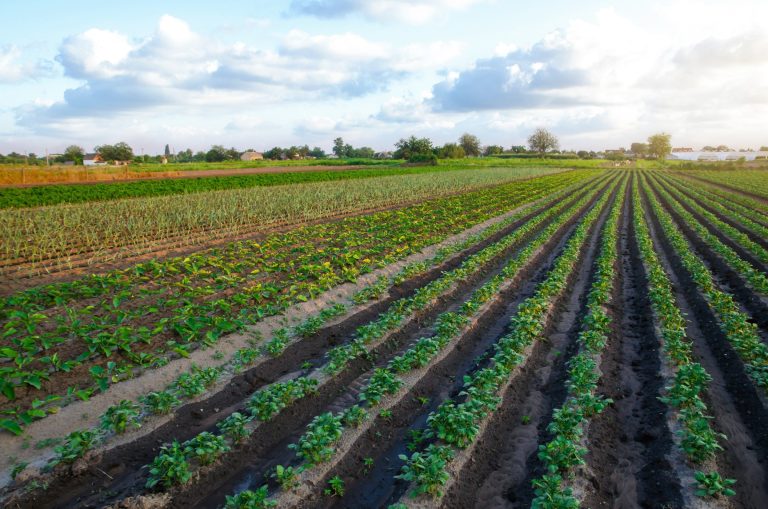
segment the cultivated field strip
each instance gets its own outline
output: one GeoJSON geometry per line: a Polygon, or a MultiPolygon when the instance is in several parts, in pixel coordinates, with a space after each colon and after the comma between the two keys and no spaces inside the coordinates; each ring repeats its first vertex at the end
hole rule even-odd
{"type": "MultiPolygon", "coordinates": [[[[669,219],[660,214],[660,207],[648,189],[641,189],[641,195],[649,232],[660,261],[673,286],[676,303],[686,320],[686,334],[692,344],[692,358],[697,359],[705,371],[712,379],[702,397],[712,414],[711,426],[716,436],[710,435],[710,446],[715,439],[723,451],[715,453],[715,459],[703,464],[717,471],[724,478],[736,479],[735,485],[730,486],[718,480],[711,471],[709,478],[697,479],[695,490],[716,491],[719,495],[713,500],[723,507],[761,507],[768,504],[768,471],[765,466],[768,459],[768,437],[765,433],[768,417],[764,388],[754,376],[760,372],[749,365],[759,361],[759,351],[764,351],[764,344],[755,343],[755,326],[747,322],[745,315],[737,310],[728,295],[716,289],[704,276],[709,275],[705,266],[682,240],[680,233],[669,227],[669,219]],[[758,357],[746,355],[747,345],[753,345],[758,357]],[[723,490],[732,488],[737,493],[733,496],[724,498],[723,490]],[[728,440],[719,439],[717,433],[722,433],[728,440]]],[[[694,505],[706,504],[710,499],[705,497],[694,505]]],[[[695,468],[694,464],[688,463],[686,468],[695,468]]]]}
{"type": "Polygon", "coordinates": [[[502,184],[529,177],[526,172],[522,178],[513,169],[484,169],[416,175],[376,177],[369,179],[208,192],[188,195],[181,200],[173,196],[131,199],[73,205],[61,205],[31,209],[0,209],[0,235],[3,239],[2,259],[13,264],[31,262],[30,268],[44,268],[43,262],[60,259],[64,261],[85,254],[88,260],[98,261],[113,248],[128,248],[117,252],[121,257],[153,247],[155,243],[173,239],[176,247],[187,244],[198,232],[216,237],[222,232],[230,233],[244,228],[246,232],[264,231],[279,225],[308,221],[358,211],[364,203],[365,208],[385,207],[502,184]]]}
{"type": "MultiPolygon", "coordinates": [[[[195,368],[178,376],[168,389],[162,391],[157,388],[143,399],[130,402],[122,401],[119,405],[139,405],[144,408],[141,414],[133,416],[131,420],[137,425],[146,415],[167,413],[191,398],[198,401],[208,385],[215,383],[220,386],[222,379],[227,380],[249,366],[264,366],[274,371],[282,366],[312,361],[323,341],[332,340],[340,331],[344,324],[339,325],[337,317],[344,315],[348,310],[356,312],[351,322],[373,315],[400,296],[406,297],[417,288],[439,277],[442,271],[455,267],[464,259],[514,230],[531,218],[536,218],[540,222],[544,216],[551,217],[553,203],[560,201],[563,196],[577,188],[567,188],[536,204],[538,211],[522,207],[520,211],[459,242],[443,247],[430,258],[421,262],[405,265],[402,270],[392,276],[390,280],[379,278],[353,296],[349,304],[331,301],[315,314],[307,317],[290,329],[283,327],[271,330],[271,339],[258,348],[246,347],[235,351],[231,360],[202,370],[195,368]],[[369,309],[353,311],[358,303],[384,296],[369,309]],[[317,334],[329,322],[334,327],[332,336],[327,333],[317,334]],[[315,336],[310,341],[304,338],[315,336]]],[[[103,442],[105,429],[99,428],[90,433],[96,433],[98,442],[103,442]]],[[[108,394],[117,393],[112,399],[116,402],[122,398],[112,385],[108,394]]],[[[560,202],[555,209],[563,206],[565,202],[560,202]]],[[[48,419],[58,419],[58,415],[48,419]]]]}
{"type": "MultiPolygon", "coordinates": [[[[300,235],[239,243],[181,259],[150,263],[137,271],[117,271],[104,280],[19,293],[2,308],[7,319],[32,302],[32,315],[62,313],[66,307],[100,305],[94,316],[117,317],[109,302],[126,290],[125,309],[132,312],[175,293],[194,317],[208,319],[196,339],[184,342],[162,336],[131,353],[154,353],[167,340],[176,341],[157,357],[201,353],[259,329],[264,335],[199,368],[188,363],[169,386],[108,406],[96,427],[85,427],[42,447],[55,446],[55,454],[43,451],[34,465],[19,464],[0,497],[9,507],[342,508],[591,507],[768,508],[768,317],[763,228],[767,228],[757,198],[693,178],[689,172],[624,169],[601,172],[568,172],[308,228],[300,235]],[[467,233],[409,263],[397,261],[471,226],[467,233]],[[250,285],[259,286],[260,300],[220,305],[250,285]],[[205,341],[210,325],[234,317],[241,322],[205,341]],[[293,315],[299,295],[318,303],[293,315]]],[[[45,323],[31,332],[17,319],[7,338],[44,337],[45,323]]],[[[126,329],[140,333],[138,318],[126,316],[126,329]]],[[[120,394],[121,385],[108,382],[103,396],[120,394]]],[[[62,351],[64,341],[32,355],[62,351]]],[[[102,358],[117,360],[127,352],[119,348],[102,358]]],[[[54,422],[54,414],[33,425],[54,422]]]]}
{"type": "MultiPolygon", "coordinates": [[[[438,441],[431,443],[425,451],[412,454],[403,470],[402,477],[414,484],[398,501],[410,507],[430,507],[452,487],[468,468],[475,483],[482,483],[483,475],[476,467],[479,459],[483,462],[493,461],[492,456],[479,453],[476,445],[486,437],[497,438],[504,433],[496,427],[501,422],[493,417],[510,403],[501,396],[508,392],[510,387],[515,385],[529,363],[539,364],[547,359],[546,351],[553,347],[552,343],[543,346],[540,340],[553,320],[575,321],[575,316],[558,316],[557,305],[572,286],[577,273],[582,272],[581,282],[574,293],[586,293],[589,276],[596,252],[595,245],[607,217],[606,204],[617,199],[615,188],[610,200],[605,200],[586,214],[544,280],[536,286],[535,293],[520,304],[509,322],[509,330],[499,341],[490,364],[465,380],[463,395],[456,404],[450,401],[443,404],[428,422],[429,434],[438,441]]],[[[522,484],[527,476],[522,470],[522,478],[511,473],[507,483],[522,484]]],[[[563,340],[557,347],[565,347],[563,340]]]]}
{"type": "MultiPolygon", "coordinates": [[[[522,190],[509,190],[481,205],[484,194],[457,201],[452,200],[306,229],[262,241],[234,245],[224,251],[138,266],[130,270],[89,278],[81,283],[58,284],[16,294],[4,299],[3,354],[15,367],[4,367],[3,411],[16,409],[17,423],[40,417],[39,412],[30,415],[29,409],[44,410],[44,406],[60,404],[60,395],[87,397],[102,384],[134,376],[135,371],[165,364],[168,354],[183,356],[200,344],[213,345],[221,336],[280,312],[293,303],[315,297],[319,293],[381,265],[386,265],[437,241],[458,227],[467,227],[504,203],[507,208],[521,205],[526,199],[525,189],[537,196],[561,182],[521,182],[522,190]]],[[[565,177],[562,186],[574,183],[570,177],[565,177]]]]}
{"type": "MultiPolygon", "coordinates": [[[[363,359],[352,359],[352,365],[348,367],[349,369],[343,372],[342,375],[348,371],[354,374],[355,370],[365,369],[365,365],[368,363],[363,359]]],[[[574,204],[574,201],[573,199],[566,202],[562,202],[558,207],[553,208],[548,212],[544,212],[542,213],[546,216],[547,214],[552,215],[549,213],[553,210],[562,210],[562,207],[566,206],[569,202],[570,203],[574,205],[570,205],[570,209],[572,210],[576,210],[582,207],[583,205],[574,204]]],[[[527,230],[526,232],[525,230],[520,232],[520,234],[524,236],[528,236],[530,235],[527,230]]],[[[578,200],[578,203],[586,203],[587,197],[582,198],[584,199],[578,200]]],[[[343,382],[336,382],[336,387],[343,386],[343,382]]],[[[553,232],[549,232],[545,239],[549,238],[553,232]]],[[[392,314],[388,315],[385,312],[382,316],[386,317],[391,315],[392,314]]],[[[316,403],[311,403],[311,402],[307,404],[312,408],[311,404],[312,405],[316,403]]],[[[371,328],[370,328],[366,330],[372,331],[375,329],[371,328]]],[[[297,366],[292,369],[296,369],[300,367],[297,366]]],[[[414,332],[418,332],[417,328],[414,332]]],[[[405,336],[402,340],[406,340],[405,336]]],[[[380,323],[387,323],[385,322],[381,322],[380,320],[380,323]]],[[[143,484],[143,481],[140,482],[143,484]]],[[[311,398],[309,399],[313,399],[315,398],[311,398]]],[[[316,404],[320,404],[322,403],[318,403],[316,404]]],[[[140,475],[144,475],[146,474],[142,474],[140,475]]],[[[557,231],[557,229],[554,230],[557,231]]]]}
{"type": "Polygon", "coordinates": [[[675,192],[693,199],[701,206],[713,213],[721,220],[726,222],[750,236],[751,240],[768,246],[768,217],[761,214],[751,209],[710,192],[702,187],[685,186],[683,182],[672,177],[668,174],[661,174],[665,181],[671,184],[675,192]]]}

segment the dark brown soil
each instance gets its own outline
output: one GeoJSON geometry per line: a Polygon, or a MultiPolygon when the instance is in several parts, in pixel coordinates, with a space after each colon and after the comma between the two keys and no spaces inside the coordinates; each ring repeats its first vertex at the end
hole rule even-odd
{"type": "Polygon", "coordinates": [[[666,407],[658,398],[663,388],[663,381],[660,375],[661,361],[658,341],[656,337],[645,272],[640,258],[633,225],[631,200],[626,199],[619,241],[619,277],[615,287],[613,304],[614,334],[609,340],[602,358],[601,368],[603,375],[599,383],[598,392],[614,400],[589,426],[587,463],[596,476],[589,480],[593,489],[586,494],[585,507],[682,508],[683,504],[679,482],[667,457],[674,446],[666,420],[667,414],[666,407]]]}

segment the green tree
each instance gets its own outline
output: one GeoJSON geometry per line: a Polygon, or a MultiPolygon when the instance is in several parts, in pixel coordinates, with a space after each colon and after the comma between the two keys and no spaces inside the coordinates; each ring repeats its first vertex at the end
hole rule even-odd
{"type": "Polygon", "coordinates": [[[95,152],[99,154],[105,161],[130,161],[135,157],[132,149],[126,142],[120,142],[114,145],[103,145],[95,147],[95,152]]]}
{"type": "Polygon", "coordinates": [[[322,148],[318,147],[314,147],[313,149],[309,151],[308,155],[316,158],[321,159],[326,157],[326,153],[325,152],[322,148]]]}
{"type": "Polygon", "coordinates": [[[759,151],[763,152],[767,152],[768,150],[768,146],[761,146],[759,149],[759,151]]]}
{"type": "Polygon", "coordinates": [[[332,152],[338,157],[345,157],[345,146],[343,138],[339,137],[333,140],[333,147],[332,152]]]}
{"type": "Polygon", "coordinates": [[[83,148],[77,145],[69,145],[65,150],[63,156],[63,161],[72,161],[76,164],[82,164],[85,153],[83,148]]]}
{"type": "Polygon", "coordinates": [[[394,159],[411,159],[412,156],[419,155],[434,154],[432,142],[429,138],[417,138],[413,135],[406,139],[400,139],[395,145],[396,149],[393,155],[394,159]]]}
{"type": "Polygon", "coordinates": [[[205,155],[205,162],[220,162],[228,159],[228,150],[224,146],[220,145],[213,145],[205,155]]]}
{"type": "Polygon", "coordinates": [[[663,161],[670,154],[672,149],[671,142],[671,135],[666,133],[658,133],[648,137],[648,154],[657,158],[663,161]]]}
{"type": "Polygon", "coordinates": [[[480,142],[477,136],[467,133],[462,134],[458,141],[466,156],[471,157],[476,157],[480,155],[480,142]]]}
{"type": "Polygon", "coordinates": [[[648,156],[648,144],[636,142],[631,144],[630,150],[636,157],[641,158],[648,156]]]}
{"type": "Polygon", "coordinates": [[[524,145],[515,145],[510,148],[510,152],[517,154],[522,153],[526,153],[527,151],[524,145]]]}
{"type": "Polygon", "coordinates": [[[446,143],[440,150],[440,157],[450,159],[457,159],[464,158],[466,155],[464,148],[460,145],[455,143],[446,143]]]}
{"type": "Polygon", "coordinates": [[[483,152],[485,156],[489,156],[502,154],[504,150],[502,146],[496,145],[489,145],[487,146],[486,146],[483,152]]]}
{"type": "Polygon", "coordinates": [[[556,136],[545,128],[538,128],[528,137],[528,144],[532,152],[537,152],[542,155],[549,151],[559,149],[559,142],[556,136]]]}

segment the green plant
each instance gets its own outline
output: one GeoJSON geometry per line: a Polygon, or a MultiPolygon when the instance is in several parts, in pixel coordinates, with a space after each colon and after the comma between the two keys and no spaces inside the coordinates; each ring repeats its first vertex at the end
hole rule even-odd
{"type": "Polygon", "coordinates": [[[172,391],[159,391],[157,392],[151,392],[145,395],[141,400],[150,412],[157,415],[164,415],[170,413],[174,407],[180,404],[180,401],[172,391]]]}
{"type": "Polygon", "coordinates": [[[702,497],[710,496],[714,497],[723,496],[732,496],[737,493],[731,487],[737,482],[733,479],[723,479],[718,472],[705,473],[697,470],[694,475],[697,484],[696,495],[702,497]]]}
{"type": "Polygon", "coordinates": [[[153,488],[160,483],[166,488],[170,488],[178,484],[184,484],[190,480],[192,475],[189,469],[189,464],[186,457],[184,448],[175,440],[173,443],[162,446],[160,452],[149,466],[149,477],[145,487],[149,488],[153,488]]]}
{"type": "Polygon", "coordinates": [[[57,456],[48,464],[53,466],[59,463],[71,463],[77,459],[83,457],[87,451],[93,448],[98,442],[101,437],[95,431],[87,430],[71,432],[66,438],[63,445],[55,447],[54,450],[57,456]]]}
{"type": "Polygon", "coordinates": [[[275,478],[282,488],[284,490],[289,490],[298,485],[298,476],[304,469],[300,467],[296,468],[290,466],[286,467],[281,465],[277,465],[274,472],[272,473],[271,477],[275,478]]]}
{"type": "Polygon", "coordinates": [[[246,427],[246,425],[254,418],[250,417],[247,417],[238,412],[235,412],[218,423],[217,426],[221,433],[229,438],[235,444],[237,444],[250,434],[246,427]]]}
{"type": "Polygon", "coordinates": [[[226,496],[225,509],[265,509],[277,506],[277,502],[268,499],[268,489],[266,485],[254,490],[246,490],[233,496],[226,496]]]}
{"type": "Polygon", "coordinates": [[[335,476],[328,481],[328,487],[324,491],[324,495],[343,497],[345,493],[345,484],[342,478],[335,476]]]}
{"type": "Polygon", "coordinates": [[[214,462],[221,454],[230,450],[226,444],[223,437],[215,435],[209,432],[203,432],[184,443],[184,453],[193,456],[198,459],[201,465],[208,465],[214,462]]]}
{"type": "Polygon", "coordinates": [[[341,438],[342,430],[341,416],[335,416],[330,412],[316,416],[308,426],[307,432],[299,439],[298,443],[289,445],[290,448],[296,451],[297,455],[301,457],[311,464],[323,463],[329,460],[332,456],[334,452],[333,444],[341,438]]]}
{"type": "Polygon", "coordinates": [[[432,444],[422,453],[413,453],[411,457],[404,455],[399,455],[400,459],[405,462],[400,473],[396,478],[416,483],[414,495],[425,493],[437,497],[441,492],[441,488],[447,481],[450,475],[444,470],[448,460],[453,459],[453,451],[447,446],[436,446],[432,444]]]}
{"type": "Polygon", "coordinates": [[[138,404],[128,400],[122,400],[116,405],[109,407],[101,419],[101,426],[106,429],[110,429],[119,434],[124,433],[129,424],[137,428],[141,426],[139,418],[140,408],[138,404]]]}

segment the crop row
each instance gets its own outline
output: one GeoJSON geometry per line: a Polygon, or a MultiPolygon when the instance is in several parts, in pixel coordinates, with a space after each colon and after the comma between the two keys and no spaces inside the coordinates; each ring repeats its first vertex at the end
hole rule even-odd
{"type": "MultiPolygon", "coordinates": [[[[407,221],[413,214],[406,214],[388,240],[377,230],[380,245],[366,249],[347,249],[346,257],[330,249],[315,263],[307,262],[297,270],[291,260],[274,270],[285,275],[287,280],[250,286],[238,293],[228,293],[225,297],[206,301],[188,294],[162,301],[163,309],[172,308],[172,315],[161,317],[160,303],[151,301],[124,312],[113,313],[110,319],[85,322],[80,313],[91,314],[93,307],[75,308],[64,307],[64,313],[57,315],[55,329],[37,333],[38,323],[50,327],[49,318],[39,312],[10,311],[5,327],[5,344],[2,354],[16,363],[16,368],[2,367],[5,372],[3,392],[7,397],[15,396],[12,390],[22,385],[36,388],[56,371],[71,372],[79,368],[82,372],[96,357],[104,357],[107,361],[91,366],[89,374],[97,384],[132,376],[134,366],[145,368],[165,364],[167,358],[160,355],[165,349],[157,341],[165,337],[168,350],[184,356],[197,344],[213,344],[223,334],[240,329],[267,316],[276,314],[295,302],[308,299],[344,280],[354,280],[357,274],[370,271],[376,264],[366,256],[385,255],[380,258],[389,262],[415,251],[444,235],[446,225],[427,225],[422,221],[407,221]],[[80,347],[75,343],[77,357],[63,358],[50,350],[58,344],[68,345],[78,339],[83,339],[80,347]],[[151,330],[148,326],[131,326],[130,316],[140,318],[144,324],[153,313],[159,317],[151,330]],[[425,233],[425,229],[435,233],[414,239],[414,234],[425,233]],[[108,359],[116,353],[118,358],[117,362],[108,359]],[[144,351],[134,352],[138,345],[144,351]],[[338,267],[331,267],[331,259],[338,267]],[[388,247],[390,252],[382,253],[388,247]]],[[[101,305],[119,307],[122,301],[114,297],[101,305]]],[[[445,217],[450,227],[466,224],[461,221],[445,217]]],[[[80,386],[67,392],[79,395],[78,390],[88,390],[80,386]]],[[[305,232],[304,237],[311,243],[311,232],[305,232]]],[[[40,399],[29,403],[40,408],[40,399]]],[[[351,231],[347,242],[355,242],[351,231]]],[[[43,405],[56,402],[48,399],[43,405]]],[[[538,193],[546,192],[544,186],[538,193]]]]}
{"type": "Polygon", "coordinates": [[[500,393],[507,384],[514,369],[525,361],[526,353],[535,342],[542,337],[554,304],[565,291],[589,236],[590,231],[609,198],[611,193],[607,193],[581,220],[543,282],[538,284],[534,295],[521,303],[510,323],[510,332],[500,339],[495,346],[496,353],[491,360],[491,365],[477,371],[465,380],[461,403],[446,399],[428,419],[427,435],[436,440],[422,452],[417,452],[407,458],[399,478],[413,482],[412,496],[426,494],[437,497],[442,495],[442,487],[450,478],[447,468],[457,449],[465,449],[476,440],[482,422],[490,416],[501,402],[500,393]]]}
{"type": "MultiPolygon", "coordinates": [[[[655,250],[644,215],[639,189],[635,186],[633,191],[634,227],[641,258],[646,269],[649,297],[655,318],[658,323],[666,359],[674,375],[673,383],[666,388],[662,400],[674,409],[679,428],[677,443],[691,463],[699,468],[723,449],[718,442],[727,438],[712,429],[703,396],[712,378],[701,365],[693,360],[692,344],[686,333],[686,322],[676,303],[670,281],[655,250]]],[[[735,493],[730,487],[736,482],[731,479],[724,479],[715,471],[706,472],[698,470],[693,474],[698,483],[697,494],[704,496],[731,495],[735,493]]]]}
{"type": "Polygon", "coordinates": [[[727,190],[704,179],[699,179],[695,178],[696,174],[689,174],[686,172],[674,173],[676,177],[680,176],[684,178],[687,183],[692,183],[698,187],[702,187],[706,189],[717,196],[751,209],[756,212],[764,215],[768,214],[768,205],[752,197],[746,195],[734,189],[727,190]]]}
{"type": "Polygon", "coordinates": [[[768,183],[766,183],[765,174],[765,170],[733,170],[727,171],[705,170],[699,170],[695,172],[697,178],[749,193],[756,194],[768,199],[768,183]]]}
{"type": "Polygon", "coordinates": [[[587,298],[587,312],[582,321],[582,328],[577,339],[579,351],[569,362],[567,387],[568,393],[564,404],[553,411],[552,419],[546,430],[553,436],[548,443],[539,446],[538,456],[548,473],[532,481],[536,496],[531,505],[535,508],[559,508],[578,507],[579,503],[566,481],[575,466],[584,463],[584,457],[587,451],[582,445],[589,421],[613,401],[596,393],[601,374],[599,366],[602,353],[611,331],[612,319],[608,310],[612,297],[616,272],[618,248],[618,226],[626,192],[626,180],[619,189],[618,196],[611,208],[601,236],[594,277],[587,298]]]}
{"type": "MultiPolygon", "coordinates": [[[[499,242],[486,248],[464,262],[459,268],[447,273],[439,280],[424,287],[413,297],[397,301],[375,321],[359,328],[355,338],[348,345],[355,345],[344,359],[344,363],[367,352],[374,342],[379,342],[417,311],[442,294],[458,279],[467,277],[478,272],[493,259],[528,236],[543,222],[555,218],[553,222],[533,239],[499,274],[473,293],[458,312],[445,312],[436,319],[435,336],[418,339],[406,352],[392,360],[386,368],[377,368],[361,395],[361,403],[337,415],[325,414],[316,417],[296,446],[298,456],[308,462],[301,467],[282,467],[280,477],[292,477],[290,483],[286,479],[283,484],[293,484],[294,478],[314,464],[327,461],[333,453],[332,444],[340,438],[344,427],[358,424],[367,417],[371,408],[379,404],[384,396],[396,393],[404,383],[398,378],[410,370],[426,366],[450,341],[459,336],[462,329],[483,304],[497,294],[504,282],[512,278],[530,258],[533,252],[548,240],[578,210],[592,197],[591,193],[569,206],[562,204],[539,215],[499,242]]],[[[329,362],[312,374],[286,382],[274,384],[257,392],[247,406],[252,418],[262,422],[271,419],[284,408],[315,390],[331,375],[339,372],[342,368],[339,354],[329,353],[329,362]],[[292,390],[291,387],[306,387],[310,390],[292,390]]],[[[148,482],[153,485],[160,481],[167,486],[188,480],[168,477],[168,470],[162,470],[148,482]]],[[[152,466],[156,469],[170,461],[166,456],[173,450],[183,450],[183,446],[172,446],[156,458],[152,466]]],[[[188,465],[192,457],[185,455],[183,461],[188,465]]],[[[177,455],[172,463],[180,463],[182,459],[177,455]]],[[[248,427],[251,434],[258,424],[248,427]]]]}
{"type": "Polygon", "coordinates": [[[0,254],[5,262],[17,260],[34,264],[51,259],[68,259],[81,254],[98,257],[99,253],[112,248],[129,247],[131,252],[142,249],[153,249],[153,244],[168,240],[175,246],[189,245],[195,234],[206,231],[209,236],[231,235],[239,232],[264,231],[282,224],[293,224],[359,211],[362,207],[373,208],[385,207],[512,182],[520,179],[514,169],[484,169],[374,178],[207,192],[187,195],[181,200],[173,196],[152,197],[26,209],[0,209],[0,235],[4,240],[0,254]]]}
{"type": "Polygon", "coordinates": [[[63,203],[77,203],[132,198],[186,194],[211,191],[291,184],[357,179],[393,175],[406,175],[450,171],[454,168],[438,167],[427,167],[405,168],[399,167],[390,167],[340,170],[325,170],[226,176],[210,176],[203,178],[158,179],[130,182],[116,182],[89,184],[48,185],[20,188],[8,188],[0,189],[0,209],[9,208],[22,208],[57,205],[63,203]]]}
{"type": "Polygon", "coordinates": [[[695,253],[678,228],[643,181],[643,187],[651,208],[660,224],[663,234],[669,242],[699,290],[706,298],[707,303],[718,319],[719,326],[745,365],[748,373],[755,383],[765,391],[768,390],[768,349],[758,336],[756,324],[749,321],[749,317],[741,311],[731,295],[717,288],[711,272],[700,258],[695,253]]]}
{"type": "Polygon", "coordinates": [[[670,180],[666,174],[667,181],[672,183],[676,191],[686,193],[690,195],[700,204],[720,214],[730,222],[741,226],[763,239],[768,238],[768,227],[764,225],[761,221],[768,221],[767,217],[737,203],[716,195],[699,186],[691,186],[683,187],[678,179],[670,180]]]}
{"type": "MultiPolygon", "coordinates": [[[[683,203],[695,212],[699,214],[717,230],[721,232],[735,243],[754,255],[758,259],[764,263],[768,263],[768,250],[752,240],[749,236],[738,229],[719,218],[696,201],[683,194],[678,193],[675,201],[683,203]]],[[[669,196],[668,189],[663,184],[657,183],[656,187],[660,189],[664,196],[669,196]]],[[[717,251],[720,252],[719,246],[717,251]]]]}
{"type": "MultiPolygon", "coordinates": [[[[768,295],[768,277],[760,270],[742,258],[731,248],[725,244],[703,224],[699,221],[662,187],[654,186],[669,205],[681,218],[684,224],[691,228],[711,249],[719,255],[747,281],[755,290],[764,295],[768,295]]],[[[753,244],[751,240],[738,237],[731,231],[736,229],[711,216],[713,215],[707,212],[704,216],[717,229],[723,231],[728,235],[739,239],[740,243],[747,241],[753,244]]],[[[698,212],[702,212],[700,206],[695,206],[691,200],[681,198],[680,200],[698,212]]],[[[758,246],[756,247],[762,250],[768,258],[768,252],[758,246]]],[[[743,233],[736,231],[740,236],[747,237],[743,233]]]]}

